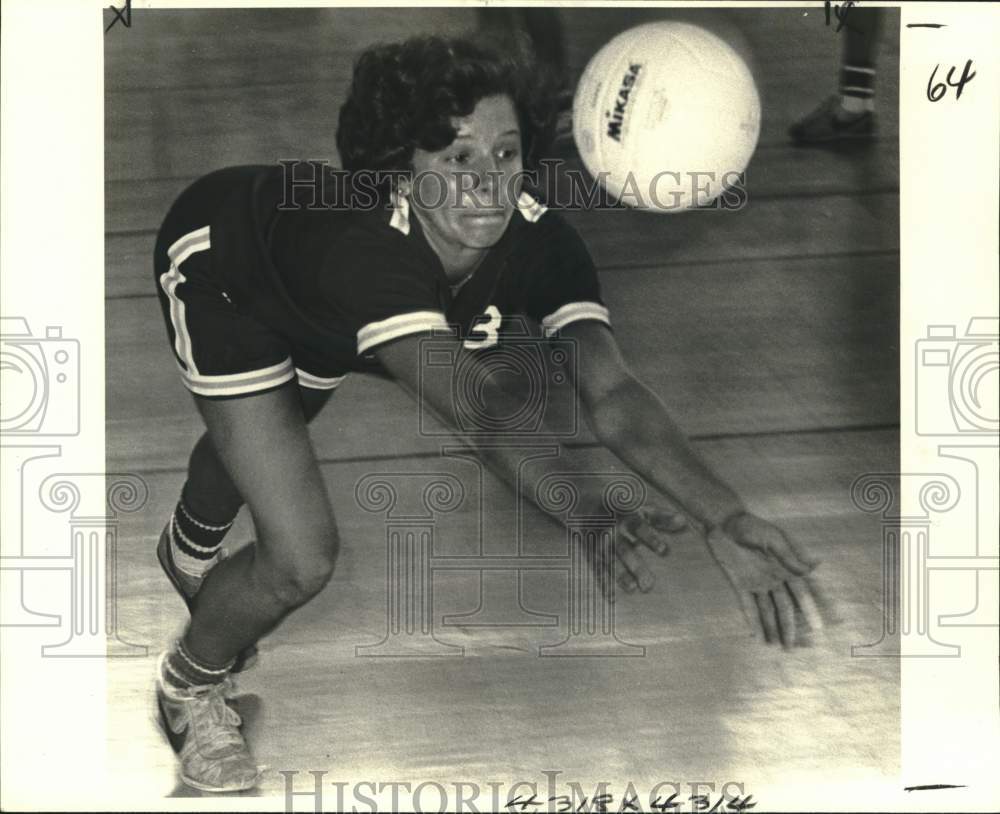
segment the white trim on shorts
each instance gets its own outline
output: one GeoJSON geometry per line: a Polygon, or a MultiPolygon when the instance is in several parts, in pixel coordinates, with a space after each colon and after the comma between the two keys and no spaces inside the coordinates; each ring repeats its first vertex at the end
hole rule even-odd
{"type": "Polygon", "coordinates": [[[346,377],[347,374],[335,377],[320,377],[296,367],[295,372],[297,376],[299,385],[306,388],[320,390],[332,390],[337,388],[346,377]]]}
{"type": "Polygon", "coordinates": [[[179,267],[190,255],[196,252],[210,249],[210,226],[204,226],[181,237],[168,248],[167,252],[172,264],[179,267]]]}
{"type": "Polygon", "coordinates": [[[186,282],[186,278],[180,271],[180,265],[193,254],[210,248],[210,226],[205,226],[183,236],[173,243],[167,251],[170,262],[170,269],[160,277],[159,282],[169,301],[170,306],[169,313],[175,336],[174,348],[186,371],[192,375],[198,376],[198,369],[193,356],[193,347],[190,335],[186,325],[186,305],[176,294],[177,286],[186,282]]]}
{"type": "Polygon", "coordinates": [[[182,236],[167,249],[171,269],[160,277],[160,284],[169,299],[171,320],[175,334],[175,350],[180,361],[179,367],[185,384],[194,394],[210,397],[237,396],[271,389],[297,378],[301,386],[322,390],[332,390],[340,384],[344,376],[323,378],[294,367],[291,358],[265,368],[233,374],[205,375],[199,372],[194,360],[192,340],[186,325],[185,303],[176,295],[176,287],[187,281],[179,266],[193,254],[211,248],[210,227],[206,226],[182,236]]]}
{"type": "Polygon", "coordinates": [[[441,329],[448,329],[449,325],[443,313],[436,311],[418,311],[396,315],[384,320],[370,323],[362,327],[357,333],[357,351],[359,355],[369,348],[400,337],[415,333],[441,329]]]}
{"type": "Polygon", "coordinates": [[[608,308],[598,303],[590,301],[566,303],[553,313],[541,319],[544,335],[548,337],[572,322],[587,320],[593,320],[601,322],[610,327],[611,323],[608,308]]]}
{"type": "Polygon", "coordinates": [[[290,357],[279,363],[262,369],[233,374],[205,375],[190,373],[179,366],[185,384],[194,394],[213,397],[244,395],[273,388],[292,380],[296,377],[296,371],[290,357]]]}

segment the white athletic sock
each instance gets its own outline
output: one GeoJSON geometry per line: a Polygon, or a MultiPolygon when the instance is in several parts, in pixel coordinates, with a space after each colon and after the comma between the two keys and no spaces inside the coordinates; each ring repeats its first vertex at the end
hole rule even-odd
{"type": "Polygon", "coordinates": [[[870,112],[874,110],[873,98],[863,98],[847,95],[841,95],[840,102],[841,107],[844,112],[857,115],[866,112],[870,112]]]}

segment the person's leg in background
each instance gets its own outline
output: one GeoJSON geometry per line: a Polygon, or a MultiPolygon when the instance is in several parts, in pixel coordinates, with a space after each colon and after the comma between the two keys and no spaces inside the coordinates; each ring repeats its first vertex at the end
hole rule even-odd
{"type": "Polygon", "coordinates": [[[838,93],[828,98],[815,110],[789,128],[789,134],[794,142],[802,145],[817,144],[847,140],[872,138],[876,130],[875,99],[876,66],[880,30],[884,13],[878,8],[852,6],[840,22],[842,26],[839,36],[843,37],[838,93]]]}

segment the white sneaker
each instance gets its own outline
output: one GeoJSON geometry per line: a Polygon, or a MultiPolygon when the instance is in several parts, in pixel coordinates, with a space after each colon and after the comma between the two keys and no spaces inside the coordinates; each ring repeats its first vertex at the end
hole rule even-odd
{"type": "Polygon", "coordinates": [[[181,779],[187,785],[199,790],[213,792],[229,792],[250,789],[259,784],[261,773],[250,752],[240,730],[243,720],[227,700],[235,696],[235,684],[229,676],[219,684],[186,688],[173,687],[163,679],[164,664],[168,653],[163,653],[158,660],[156,694],[161,728],[181,762],[181,779]]]}

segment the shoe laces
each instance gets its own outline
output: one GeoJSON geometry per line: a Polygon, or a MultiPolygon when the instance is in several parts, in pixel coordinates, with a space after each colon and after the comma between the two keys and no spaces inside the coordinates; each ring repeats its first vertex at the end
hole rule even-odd
{"type": "Polygon", "coordinates": [[[236,689],[232,679],[228,677],[223,682],[213,685],[191,687],[188,691],[192,705],[191,718],[198,721],[202,743],[214,748],[235,747],[241,748],[245,745],[239,729],[242,723],[242,718],[226,701],[235,697],[236,689]]]}

